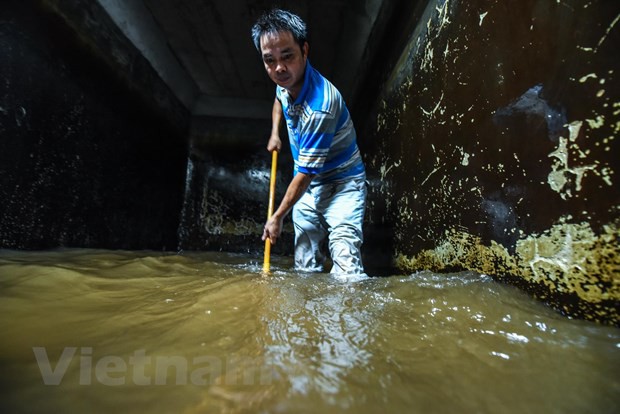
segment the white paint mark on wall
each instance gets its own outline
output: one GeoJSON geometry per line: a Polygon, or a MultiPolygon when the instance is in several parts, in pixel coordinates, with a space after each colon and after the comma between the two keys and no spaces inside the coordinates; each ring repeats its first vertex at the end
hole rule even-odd
{"type": "Polygon", "coordinates": [[[578,46],[577,47],[578,49],[588,52],[594,52],[594,49],[590,47],[578,46]]]}
{"type": "Polygon", "coordinates": [[[429,180],[431,176],[441,169],[442,165],[440,165],[432,170],[426,178],[420,185],[421,186],[422,186],[429,180]]]}
{"type": "Polygon", "coordinates": [[[393,164],[386,168],[386,165],[384,164],[381,165],[380,170],[381,175],[381,179],[384,180],[386,176],[391,169],[395,167],[397,168],[401,165],[402,161],[403,160],[399,160],[397,163],[393,163],[393,164]]]}
{"type": "Polygon", "coordinates": [[[619,15],[615,17],[615,18],[608,27],[603,35],[600,39],[597,44],[594,48],[591,47],[577,46],[577,48],[587,52],[597,53],[598,50],[602,45],[605,41],[611,31],[620,20],[620,13],[619,15]]]}
{"type": "MultiPolygon", "coordinates": [[[[614,173],[609,166],[601,166],[597,161],[593,164],[571,167],[569,163],[571,152],[584,159],[585,153],[575,144],[584,123],[581,121],[575,121],[568,125],[569,131],[569,138],[560,137],[558,147],[556,150],[549,154],[549,157],[555,159],[552,165],[552,171],[548,174],[547,182],[553,190],[560,194],[561,198],[565,200],[574,196],[573,189],[577,192],[581,191],[582,187],[582,182],[586,172],[591,171],[598,176],[608,185],[612,185],[611,175],[614,173]]],[[[591,120],[586,120],[590,126],[591,120]]]]}
{"type": "Polygon", "coordinates": [[[464,149],[460,147],[457,147],[458,150],[461,154],[461,165],[464,166],[468,166],[469,164],[469,162],[470,154],[464,151],[464,149]]]}
{"type": "Polygon", "coordinates": [[[27,113],[26,109],[24,107],[20,106],[15,112],[15,119],[16,123],[20,128],[22,125],[23,121],[26,117],[27,113]]]}
{"type": "Polygon", "coordinates": [[[597,49],[600,47],[607,37],[613,28],[620,20],[620,13],[612,22],[608,28],[607,28],[605,33],[599,41],[596,48],[597,49]]]}
{"type": "Polygon", "coordinates": [[[432,47],[430,42],[429,42],[426,47],[424,56],[423,61],[421,67],[422,70],[432,69],[432,62],[434,55],[434,50],[432,47]]]}
{"type": "Polygon", "coordinates": [[[586,121],[591,129],[596,129],[600,128],[604,125],[604,121],[605,119],[601,114],[594,119],[586,119],[586,121]]]}
{"type": "Polygon", "coordinates": [[[435,8],[438,11],[440,20],[440,25],[439,30],[440,30],[446,25],[450,23],[450,22],[448,18],[449,0],[446,0],[444,4],[435,8]]]}
{"type": "Polygon", "coordinates": [[[590,74],[584,76],[579,79],[580,84],[581,83],[584,83],[589,79],[591,78],[596,79],[597,77],[598,76],[594,73],[590,73],[590,74]]]}
{"type": "Polygon", "coordinates": [[[423,107],[420,107],[424,114],[430,117],[432,117],[440,107],[442,101],[444,97],[444,93],[442,91],[442,94],[439,100],[434,108],[430,111],[425,110],[423,107]]]}
{"type": "Polygon", "coordinates": [[[579,121],[575,121],[568,125],[569,131],[569,139],[571,142],[575,142],[583,125],[583,122],[579,121]]]}
{"type": "Polygon", "coordinates": [[[464,151],[463,156],[461,163],[464,166],[468,166],[469,164],[469,159],[470,155],[464,151]]]}
{"type": "MultiPolygon", "coordinates": [[[[421,67],[420,65],[421,70],[427,71],[432,70],[434,54],[433,41],[437,39],[441,33],[444,27],[451,23],[448,16],[449,14],[449,0],[445,0],[444,4],[436,5],[429,15],[426,25],[426,37],[423,56],[421,67]],[[433,13],[437,12],[436,18],[433,13]]],[[[447,46],[443,52],[444,58],[448,56],[449,50],[447,46]]],[[[417,38],[416,45],[420,44],[422,38],[417,38]]],[[[438,51],[438,57],[441,52],[438,51]]]]}
{"type": "Polygon", "coordinates": [[[483,12],[485,13],[480,14],[479,18],[480,18],[479,22],[479,26],[482,26],[483,21],[486,16],[487,16],[488,12],[483,12]]]}

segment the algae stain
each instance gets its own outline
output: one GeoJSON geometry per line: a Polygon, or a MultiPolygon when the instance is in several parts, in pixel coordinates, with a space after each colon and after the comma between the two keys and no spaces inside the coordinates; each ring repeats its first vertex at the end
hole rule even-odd
{"type": "Polygon", "coordinates": [[[620,323],[620,316],[615,306],[606,304],[620,302],[620,250],[617,241],[620,237],[619,220],[605,225],[601,234],[595,234],[588,222],[569,223],[571,216],[563,218],[556,224],[541,234],[533,234],[526,236],[520,231],[521,239],[517,241],[514,254],[510,254],[505,247],[493,241],[486,246],[479,237],[460,230],[447,231],[434,249],[424,250],[412,256],[397,252],[394,258],[395,265],[403,271],[412,272],[422,270],[440,271],[457,268],[500,277],[508,275],[520,279],[526,284],[544,290],[543,298],[573,296],[577,297],[582,309],[594,304],[599,308],[595,314],[586,315],[589,319],[610,321],[615,324],[620,323]]]}
{"type": "Polygon", "coordinates": [[[516,253],[519,257],[519,263],[528,266],[521,269],[524,278],[529,281],[545,284],[551,292],[573,293],[583,300],[590,302],[599,302],[603,300],[620,300],[620,279],[617,272],[613,272],[613,267],[617,267],[618,248],[613,239],[618,237],[618,226],[606,227],[603,234],[597,236],[586,222],[569,224],[561,222],[540,236],[531,236],[517,243],[516,253]],[[603,287],[610,286],[609,290],[603,287]]]}

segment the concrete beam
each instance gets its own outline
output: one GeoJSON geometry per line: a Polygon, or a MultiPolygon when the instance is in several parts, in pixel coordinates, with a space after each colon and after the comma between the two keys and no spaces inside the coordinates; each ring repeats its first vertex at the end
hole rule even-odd
{"type": "Polygon", "coordinates": [[[273,100],[248,99],[238,98],[217,97],[205,95],[201,95],[197,100],[193,110],[192,115],[197,116],[207,116],[228,117],[239,118],[262,119],[270,119],[273,102],[273,100]]]}
{"type": "Polygon", "coordinates": [[[153,17],[150,11],[141,0],[128,1],[116,0],[97,0],[124,34],[144,56],[163,80],[188,110],[194,106],[198,90],[197,86],[193,80],[179,62],[168,46],[166,37],[153,17]]]}

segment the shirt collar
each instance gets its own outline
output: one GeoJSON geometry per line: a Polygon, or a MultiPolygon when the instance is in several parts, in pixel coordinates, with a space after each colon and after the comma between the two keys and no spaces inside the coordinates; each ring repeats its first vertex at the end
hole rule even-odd
{"type": "Polygon", "coordinates": [[[310,63],[309,59],[307,58],[305,71],[304,76],[304,83],[300,92],[294,104],[300,104],[304,102],[307,94],[310,89],[310,84],[311,72],[314,70],[310,63]]]}
{"type": "Polygon", "coordinates": [[[311,73],[314,70],[310,63],[309,59],[307,59],[306,64],[304,75],[304,79],[302,88],[295,102],[291,102],[291,95],[286,88],[280,87],[281,92],[287,97],[287,100],[290,105],[298,105],[302,104],[305,100],[307,94],[310,89],[310,85],[311,73]]]}

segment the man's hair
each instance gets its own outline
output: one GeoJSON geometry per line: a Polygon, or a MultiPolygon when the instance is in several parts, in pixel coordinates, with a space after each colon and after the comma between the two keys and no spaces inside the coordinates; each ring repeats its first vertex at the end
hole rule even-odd
{"type": "Polygon", "coordinates": [[[291,33],[295,41],[299,44],[302,49],[304,44],[307,40],[307,31],[306,24],[299,16],[287,11],[279,9],[273,9],[264,13],[256,22],[252,28],[252,38],[256,49],[260,52],[260,40],[263,35],[287,31],[291,33]]]}

